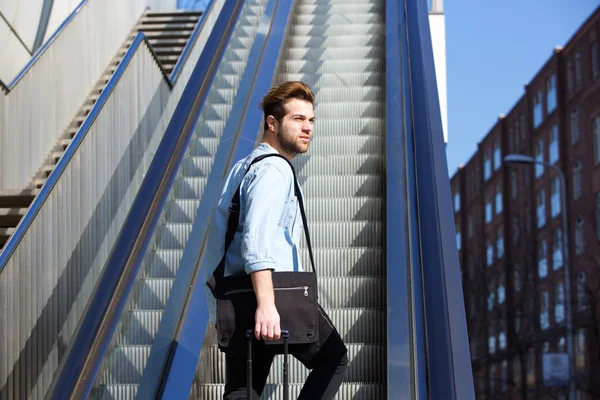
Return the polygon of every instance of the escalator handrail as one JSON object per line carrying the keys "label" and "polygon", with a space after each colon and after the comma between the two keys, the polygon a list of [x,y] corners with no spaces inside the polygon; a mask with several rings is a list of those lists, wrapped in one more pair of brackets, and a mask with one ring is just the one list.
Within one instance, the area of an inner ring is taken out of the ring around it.
{"label": "escalator handrail", "polygon": [[[208,317],[205,293],[203,259],[210,216],[218,198],[218,190],[225,173],[229,171],[232,163],[248,155],[254,148],[262,126],[262,114],[259,107],[262,99],[273,81],[278,59],[293,5],[293,0],[269,0],[249,57],[249,61],[241,82],[245,87],[240,89],[215,157],[215,166],[211,172],[198,211],[190,237],[186,246],[172,292],[175,293],[182,269],[187,271],[188,280],[184,282],[187,295],[177,301],[172,294],[168,301],[157,339],[161,330],[167,328],[170,334],[160,338],[163,342],[154,342],[152,352],[159,350],[162,345],[168,349],[166,367],[161,376],[152,371],[150,377],[144,376],[143,380],[151,381],[154,376],[160,378],[160,388],[157,395],[159,399],[187,398],[190,393],[202,345],[202,338],[208,324]],[[156,366],[151,354],[144,375]],[[139,389],[147,399],[151,391],[146,391],[143,384]],[[170,306],[176,302],[177,306]]]}
{"label": "escalator handrail", "polygon": [[430,398],[474,399],[474,393],[460,270],[454,231],[454,221],[440,109],[438,97],[431,38],[426,1],[405,1],[403,5],[407,35],[410,90],[412,109],[412,134],[414,142],[414,171],[417,183],[416,192],[420,240],[426,337],[428,378],[428,389]]}
{"label": "escalator handrail", "polygon": [[72,395],[76,398],[87,398],[95,379],[132,287],[144,254],[160,215],[201,111],[233,28],[231,20],[236,18],[231,13],[242,0],[226,0],[222,9],[180,99],[125,221],[100,277],[63,360],[48,392],[47,398],[61,398]]}
{"label": "escalator handrail", "polygon": [[[4,247],[0,252],[0,272],[1,274],[36,217],[49,197],[52,191],[67,167],[75,155],[77,150],[87,135],[87,134],[106,103],[112,94],[140,45],[144,42],[158,63],[158,59],[151,46],[146,36],[143,32],[138,32],[117,68],[110,78],[98,99],[94,104],[82,124],[78,129],[69,145],[42,187],[16,228],[15,232],[11,235]],[[167,84],[172,87],[171,83],[161,67],[162,73]]]}
{"label": "escalator handrail", "polygon": [[90,0],[82,0],[61,24],[48,40],[37,50],[28,62],[21,70],[18,74],[8,85],[2,84],[6,89],[7,93],[11,91],[16,85],[26,74],[44,53],[82,9]]}

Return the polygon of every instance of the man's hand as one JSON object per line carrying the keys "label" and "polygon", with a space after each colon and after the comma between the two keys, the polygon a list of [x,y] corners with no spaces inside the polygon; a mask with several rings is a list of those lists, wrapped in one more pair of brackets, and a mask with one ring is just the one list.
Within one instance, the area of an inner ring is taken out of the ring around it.
{"label": "man's hand", "polygon": [[274,303],[269,304],[258,305],[255,316],[255,336],[259,341],[261,337],[264,341],[277,340],[281,337],[280,322],[280,317]]}
{"label": "man's hand", "polygon": [[269,269],[255,272],[251,274],[253,285],[257,300],[257,309],[255,315],[255,336],[257,340],[262,339],[266,341],[279,339],[281,335],[280,324],[280,317],[275,305],[273,284],[272,281],[272,271]]}

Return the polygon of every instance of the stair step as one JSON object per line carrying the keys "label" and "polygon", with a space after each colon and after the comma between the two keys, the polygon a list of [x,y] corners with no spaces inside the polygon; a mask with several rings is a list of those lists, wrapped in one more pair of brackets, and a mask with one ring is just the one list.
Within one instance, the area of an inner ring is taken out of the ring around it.
{"label": "stair step", "polygon": [[312,155],[335,155],[374,154],[385,154],[385,138],[381,136],[353,135],[327,136],[320,136],[317,130],[311,141],[309,152]]}
{"label": "stair step", "polygon": [[149,23],[145,22],[134,27],[139,31],[148,32],[171,32],[173,31],[190,33],[195,27],[197,23],[167,23],[153,22]]}
{"label": "stair step", "polygon": [[174,279],[182,258],[184,250],[182,249],[156,249],[150,253],[151,261],[143,277],[150,278],[161,278]]}
{"label": "stair step", "polygon": [[[387,395],[387,389],[385,384],[355,383],[341,383],[336,399],[368,400],[381,399],[385,399]],[[202,386],[194,386],[192,390],[195,399],[219,399],[223,398],[224,392],[224,385],[218,384],[207,384]],[[283,389],[281,384],[267,384],[264,388],[261,400],[283,400]],[[290,398],[294,399],[299,397],[303,384],[290,384],[289,387]],[[130,396],[126,398],[134,400]]]}
{"label": "stair step", "polygon": [[161,64],[173,63],[174,64],[179,60],[180,56],[180,54],[176,54],[178,55],[163,55],[157,56],[158,60]]}
{"label": "stair step", "polygon": [[6,243],[10,237],[14,233],[16,229],[11,227],[10,228],[6,228],[0,227],[0,246],[3,247]]}
{"label": "stair step", "polygon": [[352,73],[375,72],[385,73],[385,60],[369,59],[365,60],[356,60],[350,63],[347,61],[308,61],[296,60],[283,62],[280,68],[280,72],[285,73],[308,73],[312,74],[333,73]]}
{"label": "stair step", "polygon": [[381,13],[345,13],[343,14],[332,14],[328,15],[324,14],[323,15],[313,14],[315,15],[307,14],[296,14],[293,18],[293,22],[297,24],[328,25],[347,24],[351,23],[358,24],[371,24],[375,23],[380,24],[384,23],[385,19],[384,15]]}
{"label": "stair step", "polygon": [[178,178],[175,183],[175,195],[177,198],[188,199],[200,199],[206,185],[208,177],[186,177],[184,178]]}
{"label": "stair step", "polygon": [[179,57],[183,51],[185,47],[183,46],[174,46],[170,47],[163,47],[155,49],[154,50],[155,54],[159,57],[164,56],[175,56]]}
{"label": "stair step", "polygon": [[[283,49],[283,57],[288,60],[311,60],[315,61],[330,60],[345,60],[350,61],[377,58],[381,57],[381,54],[385,54],[385,46],[355,46],[351,48],[342,48],[338,47],[328,48],[306,48],[300,47]],[[384,85],[378,82],[377,86],[382,86]],[[365,86],[364,85],[352,85],[355,86]]]}
{"label": "stair step", "polygon": [[385,170],[384,156],[380,155],[356,155],[350,156],[342,155],[324,156],[318,155],[314,156],[304,155],[299,155],[295,160],[296,171],[298,176],[307,176],[326,175],[330,176],[339,175],[354,175],[358,174],[377,175],[383,174]]}
{"label": "stair step", "polygon": [[[166,40],[183,39],[187,43],[191,35],[191,31],[157,31],[145,30],[144,33],[147,38],[153,40]],[[137,35],[133,34],[132,33],[131,40]]]}
{"label": "stair step", "polygon": [[16,227],[26,213],[29,208],[0,208],[0,227],[6,227],[4,228],[12,227]]}
{"label": "stair step", "polygon": [[323,175],[325,176],[306,176],[298,178],[306,198],[342,198],[356,196],[363,196],[376,197],[385,196],[384,183],[381,176],[373,175],[335,176]]}
{"label": "stair step", "polygon": [[[376,277],[384,277],[386,274],[385,264],[386,260],[385,253],[382,247],[354,247],[346,249],[338,248],[321,248],[313,249],[317,272],[319,278],[324,277],[367,276]],[[301,249],[301,260],[304,271],[311,269],[309,255],[306,246]]]}
{"label": "stair step", "polygon": [[172,223],[168,222],[160,227],[159,240],[161,250],[162,249],[173,249],[175,250],[184,248],[192,228],[192,223]]}
{"label": "stair step", "polygon": [[134,384],[139,383],[147,361],[150,354],[151,346],[147,345],[123,345],[114,347],[109,355],[109,364],[112,368],[104,368],[101,378],[104,384]]}
{"label": "stair step", "polygon": [[312,88],[335,87],[340,87],[365,86],[363,85],[374,86],[379,85],[383,86],[385,83],[385,73],[342,73],[338,74],[334,73],[312,74],[292,73],[282,73],[277,76],[279,82],[290,81],[302,81]]}
{"label": "stair step", "polygon": [[142,18],[141,23],[142,25],[149,24],[167,24],[174,23],[178,24],[185,23],[191,23],[195,25],[200,19],[199,16],[189,15],[178,15],[176,16],[149,16]]}
{"label": "stair step", "polygon": [[382,221],[384,216],[383,211],[384,202],[382,198],[362,197],[356,197],[352,198],[335,199],[313,198],[307,198],[305,202],[306,206],[307,217],[311,224],[317,222],[333,222],[344,223],[354,221]]}
{"label": "stair step", "polygon": [[21,190],[0,190],[0,208],[21,207],[29,207],[33,201],[35,197],[39,194],[40,190],[38,189],[25,189]]}
{"label": "stair step", "polygon": [[194,16],[198,18],[202,16],[203,11],[182,10],[173,10],[171,11],[147,11],[145,14],[146,17],[154,18],[155,17],[159,18],[162,17],[171,17],[190,16]]}
{"label": "stair step", "polygon": [[130,310],[121,317],[122,321],[122,330],[117,335],[116,342],[117,346],[134,345],[152,345],[158,329],[163,313],[161,310]]}
{"label": "stair step", "polygon": [[[386,353],[384,345],[359,344],[350,344],[346,343],[348,350],[348,357],[349,361],[347,370],[344,377],[346,382],[367,382],[374,383],[385,382],[385,376],[387,372],[382,361],[385,361]],[[225,355],[219,350],[217,346],[211,346],[208,365],[220,366],[218,368],[214,368],[211,375],[207,380],[206,384],[225,383]],[[308,376],[309,370],[293,357],[289,357],[289,384],[303,384],[306,380]],[[278,355],[274,358],[266,384],[277,384],[282,382],[283,359],[283,355]]]}
{"label": "stair step", "polygon": [[296,15],[328,15],[351,14],[360,14],[383,13],[385,10],[385,4],[381,2],[377,3],[357,4],[317,4],[313,5],[305,4],[299,4],[295,10]]}
{"label": "stair step", "polygon": [[[331,248],[382,247],[385,243],[385,236],[384,223],[379,221],[354,221],[341,224],[333,222],[310,222],[312,244],[314,248]],[[304,237],[302,237],[302,246],[305,246]]]}
{"label": "stair step", "polygon": [[290,33],[294,35],[315,36],[327,36],[350,35],[384,34],[385,34],[385,28],[384,24],[370,23],[372,24],[346,24],[324,25],[319,25],[307,24],[303,25],[299,24],[290,27]]}

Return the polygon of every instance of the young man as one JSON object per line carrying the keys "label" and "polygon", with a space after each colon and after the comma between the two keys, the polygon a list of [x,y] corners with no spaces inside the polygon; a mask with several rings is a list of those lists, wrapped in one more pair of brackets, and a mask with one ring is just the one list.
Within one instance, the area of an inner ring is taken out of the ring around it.
{"label": "young man", "polygon": [[[278,310],[275,304],[272,277],[272,271],[302,271],[300,260],[300,242],[303,226],[297,198],[295,194],[293,173],[288,163],[279,157],[269,157],[248,167],[253,159],[263,154],[278,153],[290,160],[298,154],[307,152],[313,133],[314,119],[313,94],[308,86],[301,82],[286,82],[271,89],[263,99],[262,106],[265,116],[263,142],[247,157],[236,163],[225,180],[220,199],[212,221],[208,241],[212,269],[206,271],[206,279],[211,276],[223,254],[230,204],[236,189],[240,186],[240,217],[238,229],[226,256],[225,275],[250,274],[257,299],[257,309],[255,315],[255,336],[259,341],[254,343],[253,378],[254,399],[260,399],[275,354],[282,349],[278,346],[266,346],[265,341],[278,340],[281,334],[280,325],[280,314],[287,310]],[[319,345],[289,345],[289,353],[311,370],[298,399],[333,399],[341,384],[348,363],[347,349],[326,313],[319,306]],[[246,399],[246,354],[228,351],[226,355],[226,382],[224,400]],[[211,319],[215,323],[216,303],[211,291],[206,289]]]}

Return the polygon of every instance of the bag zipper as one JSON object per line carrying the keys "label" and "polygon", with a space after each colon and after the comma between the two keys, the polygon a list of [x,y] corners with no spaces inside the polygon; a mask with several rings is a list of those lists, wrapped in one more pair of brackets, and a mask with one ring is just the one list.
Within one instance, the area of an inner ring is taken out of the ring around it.
{"label": "bag zipper", "polygon": [[[274,288],[275,291],[288,290],[304,290],[304,296],[308,298],[308,291],[309,287],[307,286],[303,286],[299,287],[294,287],[278,288]],[[235,289],[237,290],[232,290],[225,293],[224,295],[226,296],[232,294],[242,293],[249,292],[254,292],[254,290],[252,289]]]}

